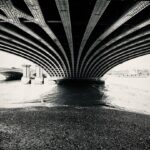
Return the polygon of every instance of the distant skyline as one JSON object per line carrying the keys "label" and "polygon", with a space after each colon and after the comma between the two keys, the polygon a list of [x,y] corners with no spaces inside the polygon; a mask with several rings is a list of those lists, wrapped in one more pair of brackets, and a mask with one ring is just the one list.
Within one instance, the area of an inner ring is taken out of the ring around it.
{"label": "distant skyline", "polygon": [[[36,65],[30,61],[27,60],[18,56],[12,54],[8,54],[10,53],[0,51],[0,67],[4,67],[8,68],[15,67],[19,68],[22,67],[23,64],[25,64]],[[140,57],[129,61],[121,64],[117,66],[114,68],[112,68],[116,70],[131,69],[150,69],[150,54],[148,55],[142,56]]]}

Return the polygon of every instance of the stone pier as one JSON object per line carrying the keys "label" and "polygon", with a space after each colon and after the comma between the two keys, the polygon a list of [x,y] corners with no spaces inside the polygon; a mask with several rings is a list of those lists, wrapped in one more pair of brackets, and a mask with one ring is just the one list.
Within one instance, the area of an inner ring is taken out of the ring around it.
{"label": "stone pier", "polygon": [[31,65],[22,65],[23,69],[23,76],[21,80],[23,84],[30,84],[31,82],[30,73],[30,69]]}
{"label": "stone pier", "polygon": [[33,82],[35,84],[43,84],[44,83],[43,70],[41,67],[37,66],[36,67],[36,76]]}

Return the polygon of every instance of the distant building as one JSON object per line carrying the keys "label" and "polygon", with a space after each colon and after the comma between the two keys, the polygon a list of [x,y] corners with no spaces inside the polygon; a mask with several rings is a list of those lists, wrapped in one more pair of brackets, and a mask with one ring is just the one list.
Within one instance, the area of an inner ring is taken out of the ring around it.
{"label": "distant building", "polygon": [[107,75],[109,75],[121,77],[146,77],[150,76],[150,70],[146,69],[134,69],[130,70],[112,70],[107,73]]}

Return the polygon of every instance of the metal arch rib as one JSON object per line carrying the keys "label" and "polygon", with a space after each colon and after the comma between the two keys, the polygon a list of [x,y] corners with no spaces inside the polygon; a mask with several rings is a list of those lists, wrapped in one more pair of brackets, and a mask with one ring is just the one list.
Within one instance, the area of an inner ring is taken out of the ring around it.
{"label": "metal arch rib", "polygon": [[[18,55],[21,55],[22,54],[25,55],[27,57],[26,59],[30,60],[31,61],[35,63],[35,61],[40,63],[38,65],[41,66],[41,65],[45,67],[45,71],[48,70],[47,68],[49,67],[47,65],[45,65],[45,63],[43,63],[44,62],[38,59],[36,57],[34,57],[26,53],[18,51],[17,49],[13,49],[11,47],[3,46],[1,48],[5,49],[5,51],[8,51],[8,52],[13,54],[13,53],[17,53]],[[53,71],[54,75],[57,73]],[[30,59],[28,59],[29,57]],[[4,47],[4,48],[3,47]],[[5,48],[6,48],[6,49]],[[32,59],[31,58],[32,58]],[[36,63],[37,64],[37,63]],[[52,71],[52,70],[51,71]]]}
{"label": "metal arch rib", "polygon": [[[125,59],[124,62],[122,60],[121,63],[123,63],[130,60],[133,59],[137,58],[138,57],[144,56],[145,55],[149,55],[150,54],[149,50],[141,54],[139,54],[139,53],[130,57],[127,58],[129,59]],[[105,68],[101,74],[98,75],[101,77],[102,77],[110,70],[116,66],[120,64],[117,63],[115,63],[109,67],[106,69]],[[136,56],[136,57],[135,58],[135,56]]]}
{"label": "metal arch rib", "polygon": [[100,72],[95,76],[102,77],[110,70],[116,66],[127,61],[144,55],[150,54],[149,50],[146,51],[145,49],[145,53],[144,51],[142,54],[139,54],[139,53],[132,56],[133,55],[129,55],[132,57],[127,56],[128,58],[128,60],[125,56],[124,58],[126,59],[118,61],[120,62],[119,64],[117,60],[117,62],[112,63],[114,64],[109,64],[109,65],[105,67],[107,68],[104,68],[102,72]]}
{"label": "metal arch rib", "polygon": [[56,5],[59,12],[59,14],[61,18],[63,25],[65,31],[69,46],[71,55],[72,73],[73,71],[72,75],[74,75],[74,57],[73,44],[72,29],[70,15],[69,4],[68,0],[55,0]]}
{"label": "metal arch rib", "polygon": [[[50,59],[48,58],[50,57],[48,57],[42,53],[31,47],[16,40],[12,39],[5,35],[1,35],[0,33],[0,37],[4,39],[9,40],[14,43],[17,44],[18,44],[22,46],[27,48],[28,49],[33,51],[34,52],[38,53],[40,57],[41,56],[45,58],[49,61],[51,61],[49,62],[55,66],[55,68],[58,68],[54,62]],[[18,47],[18,48],[23,49],[25,49],[19,46]],[[4,42],[6,43],[10,45],[10,43]],[[13,44],[12,47],[13,45],[17,47],[17,46]],[[60,67],[58,63],[59,69],[61,66]],[[1,39],[0,41],[2,41]]]}
{"label": "metal arch rib", "polygon": [[[44,66],[51,67],[53,66],[49,66],[51,65],[47,63],[49,62],[44,61],[46,60],[36,54],[31,52],[30,52],[26,53],[26,52],[28,50],[22,49],[18,48],[20,47],[15,47],[15,45],[6,43],[7,42],[0,41],[0,46],[6,48],[10,49],[14,51],[21,52],[19,53],[24,53],[25,55],[25,53],[29,56],[32,56],[30,57],[35,56],[35,58],[33,57],[33,58],[39,60],[43,65],[43,63],[47,65]],[[57,72],[55,72],[55,68],[53,68],[53,70],[57,75]],[[14,47],[16,48],[13,48]]]}
{"label": "metal arch rib", "polygon": [[[112,44],[129,35],[137,31],[138,30],[139,30],[149,25],[150,23],[150,19],[147,20],[137,25],[126,32],[121,34],[121,35],[118,36],[113,39],[104,45],[96,51],[95,51],[91,57],[89,59],[85,65],[85,67],[83,69],[83,75],[85,72],[85,68],[86,70],[89,63],[90,65],[91,60],[99,53],[106,48]],[[83,62],[85,62],[85,58],[84,57]]]}
{"label": "metal arch rib", "polygon": [[144,50],[144,52],[142,51],[141,53],[140,49],[138,52],[131,52],[130,54],[130,52],[126,55],[122,56],[124,57],[119,57],[115,59],[115,61],[110,63],[110,62],[106,64],[108,65],[104,65],[106,66],[101,69],[104,69],[100,72],[97,72],[97,76],[101,76],[100,75],[102,76],[109,70],[113,68],[112,66],[116,66],[129,60],[131,59],[129,58],[137,58],[134,56],[139,56],[137,57],[142,56],[146,53],[146,54],[150,53],[150,52],[149,48],[146,48],[141,50]]}
{"label": "metal arch rib", "polygon": [[[116,57],[117,56],[121,54],[125,54],[124,53],[126,54],[127,52],[133,52],[133,53],[137,50],[141,51],[139,50],[144,49],[150,48],[150,43],[146,44],[144,44],[135,48],[136,47],[129,49],[125,50],[127,51],[119,52],[118,54],[118,51],[115,55],[114,53],[113,56],[108,58],[106,63],[104,62],[98,65],[95,69],[94,74],[96,71],[98,67],[99,69],[99,66],[106,66],[106,64],[110,62],[107,61],[109,60]],[[131,51],[131,50],[132,50],[133,51]],[[106,59],[105,60],[106,62]]]}
{"label": "metal arch rib", "polygon": [[[51,50],[50,47],[51,48],[51,46],[49,46],[49,44],[42,39],[40,38],[42,37],[40,37],[36,34],[33,32],[28,28],[20,24],[21,25],[16,24],[12,24],[16,26],[27,33],[35,38],[40,42],[42,43],[49,48],[51,51],[52,50],[53,53],[54,51],[54,55],[55,53],[57,57],[58,57],[62,64],[64,69],[66,69],[66,67],[62,59],[58,53],[52,48]],[[49,56],[53,57],[48,51],[44,50],[44,52],[48,54]],[[56,60],[56,58],[54,58],[56,62],[60,63]]]}
{"label": "metal arch rib", "polygon": [[43,65],[42,66],[46,68],[45,69],[48,67],[44,64],[43,63],[43,61],[41,61],[35,57],[32,56],[34,55],[30,55],[26,53],[22,52],[19,51],[19,50],[11,48],[11,47],[4,46],[0,46],[0,48],[3,52],[4,51],[14,54],[18,54],[20,56],[26,56],[23,58],[25,58],[39,65],[39,66]]}
{"label": "metal arch rib", "polygon": [[80,71],[81,74],[81,71],[85,62],[85,61],[90,53],[91,53],[96,46],[108,36],[118,28],[126,22],[132,18],[137,14],[150,5],[150,2],[148,1],[140,1],[138,2],[123,15],[112,25],[101,35],[100,35],[90,48],[88,50],[84,57],[84,59],[81,64]]}
{"label": "metal arch rib", "polygon": [[[34,52],[38,53],[40,57],[41,56],[45,58],[47,58],[48,61],[51,61],[49,62],[55,66],[55,68],[57,68],[56,64],[50,59],[48,58],[50,57],[48,57],[42,53],[38,51],[35,49],[33,49],[33,48],[26,45],[16,40],[10,38],[4,35],[1,35],[0,33],[0,37],[4,39],[12,41],[12,42],[20,45],[27,48],[28,49],[32,50]],[[25,49],[19,46],[16,46],[16,45],[5,42],[5,44],[7,44],[17,47],[15,48]],[[0,42],[3,42],[4,44],[4,41],[0,40]],[[28,52],[28,51],[27,50],[27,52]],[[59,65],[59,67],[60,67],[60,66]]]}
{"label": "metal arch rib", "polygon": [[[126,50],[122,51],[123,49],[119,49],[111,53],[107,56],[103,58],[103,62],[101,59],[101,61],[97,61],[99,62],[94,65],[94,66],[98,66],[94,69],[96,70],[97,69],[99,65],[101,65],[105,64],[105,60],[106,62],[108,57],[109,60],[111,57],[109,59],[109,56],[112,56],[113,58],[113,54],[116,53],[118,54],[119,52],[119,54],[123,52],[125,52],[129,50],[131,51],[132,50],[139,49],[137,48],[142,48],[148,45],[150,45],[150,38],[149,38],[148,42],[149,41],[148,43],[145,43],[138,46],[131,48],[130,49],[126,48],[125,49]],[[92,71],[89,72],[89,73],[90,74]],[[103,63],[100,63],[101,62]],[[93,68],[94,68],[95,67],[93,67]]]}
{"label": "metal arch rib", "polygon": [[[15,47],[14,45],[6,43],[7,42],[0,41],[1,48],[2,46],[6,48],[7,48],[11,49],[10,48],[14,51],[17,51],[21,53],[26,53],[25,49],[20,49],[19,47]],[[57,75],[57,72],[56,72],[54,67],[46,61],[44,60],[46,59],[44,59],[38,55],[34,53],[30,52],[28,52],[27,55],[30,56],[35,56],[37,59],[38,60],[42,63],[46,64],[44,65],[48,67],[50,67]],[[14,47],[16,48],[12,48],[12,46]]]}
{"label": "metal arch rib", "polygon": [[[8,18],[4,17],[5,16],[0,15],[0,19],[1,19],[15,26],[16,26],[25,32],[32,36],[40,42],[46,46],[58,57],[61,62],[63,66],[64,70],[66,70],[66,66],[63,61],[59,54],[58,54],[56,50],[55,50],[44,40],[31,30],[22,24],[20,22],[18,18],[23,17],[21,18],[29,19],[30,21],[35,23],[39,25],[39,24],[41,25],[40,28],[43,24],[43,26],[46,25],[42,22],[44,21],[38,20],[34,20],[34,18],[32,18],[32,17],[25,14],[14,7],[10,0],[7,2],[10,2],[6,4],[4,0],[3,2],[5,5],[6,6],[1,6],[1,9],[11,16],[12,16],[12,18],[8,16]],[[15,11],[17,16],[14,19],[13,17]],[[49,29],[47,32],[47,28],[46,30],[46,34],[48,31],[49,34]],[[11,7],[12,11],[9,10]],[[46,26],[44,27],[46,28],[48,27]]]}
{"label": "metal arch rib", "polygon": [[[85,75],[88,73],[92,65],[97,66],[95,65],[99,65],[97,64],[103,61],[105,57],[102,57],[108,53],[107,57],[111,55],[112,54],[111,51],[115,50],[115,52],[119,50],[123,50],[131,47],[141,43],[146,42],[150,40],[150,38],[146,38],[142,40],[136,41],[123,47],[124,48],[118,48],[118,47],[128,43],[128,42],[132,42],[131,41],[143,36],[150,34],[150,30],[149,32],[145,32],[145,34],[141,34],[141,36],[139,36],[139,35],[132,38],[113,47],[109,49],[108,49],[105,51],[100,55],[95,58],[90,64],[85,73]],[[91,69],[90,73],[92,71]],[[119,49],[116,49],[117,48]]]}
{"label": "metal arch rib", "polygon": [[[122,42],[113,46],[110,48],[105,50],[102,54],[102,55],[107,53],[110,52],[110,51],[122,46],[130,42],[131,44],[131,42],[136,40],[145,36],[150,35],[150,31],[146,31],[144,32],[143,32],[137,35],[132,37],[133,38],[126,39]],[[146,37],[146,39],[147,39],[147,38]],[[135,42],[134,41],[134,43],[135,43]],[[132,42],[132,44],[133,44],[133,43]]]}
{"label": "metal arch rib", "polygon": [[82,40],[81,44],[80,45],[78,56],[77,61],[77,66],[76,70],[78,70],[79,66],[80,56],[81,58],[82,53],[87,41],[91,34],[98,22],[101,17],[105,11],[109,4],[111,0],[108,1],[104,0],[97,0],[95,4],[95,6],[92,13],[87,26],[83,37]]}
{"label": "metal arch rib", "polygon": [[150,5],[150,2],[148,1],[140,1],[138,2],[123,15],[112,25],[99,37],[98,38],[90,48],[89,51],[90,51],[96,47],[97,45],[98,44],[113,32],[122,25],[126,22],[132,18],[137,14]]}
{"label": "metal arch rib", "polygon": [[104,67],[102,72],[98,72],[100,73],[96,76],[101,76],[101,77],[107,72],[114,67],[120,64],[121,63],[123,63],[127,61],[144,55],[150,54],[150,47],[146,49],[141,49],[145,51],[140,52],[142,51],[139,50],[138,52],[131,53],[127,53],[129,54],[123,57],[122,56],[120,60],[118,60],[117,61],[118,57],[115,62],[107,64],[107,65],[109,65]]}
{"label": "metal arch rib", "polygon": [[66,60],[68,66],[69,72],[70,70],[70,66],[68,58],[65,51],[64,50],[64,49],[58,39],[47,24],[46,23],[43,16],[41,9],[37,0],[31,0],[33,1],[25,0],[24,0],[26,4],[30,10],[30,12],[31,12],[33,16],[38,16],[37,18],[39,19],[35,21],[33,19],[33,22],[37,23],[47,34],[59,48],[63,54]]}
{"label": "metal arch rib", "polygon": [[123,38],[137,31],[138,30],[139,30],[149,25],[150,23],[150,19],[147,20],[139,24],[125,32],[124,32],[118,36],[114,38],[101,47],[100,47],[99,51],[101,51],[105,49],[107,47],[118,41]]}
{"label": "metal arch rib", "polygon": [[[0,30],[1,30],[14,36],[30,44],[34,46],[38,49],[39,49],[44,52],[45,52],[45,49],[40,46],[41,45],[36,44],[30,40],[29,40],[25,37],[22,36],[17,33],[15,33],[15,32],[5,28],[5,27],[0,26]],[[62,72],[63,72],[63,69],[61,65],[60,67],[60,63],[59,65],[58,60],[57,62],[54,56],[50,54],[46,51],[46,55],[47,54],[56,61],[58,65]],[[50,60],[48,56],[45,55],[46,58]],[[34,50],[39,53],[36,49]],[[42,53],[39,54],[44,55]]]}
{"label": "metal arch rib", "polygon": [[[142,49],[143,50],[148,50],[149,53],[150,51],[150,47],[149,46]],[[108,65],[112,64],[109,62],[105,64],[102,68],[102,69],[106,67],[107,69],[107,65]],[[99,74],[100,72],[99,73],[97,69],[97,72],[94,74]],[[119,58],[115,59],[117,63],[119,61],[117,59]],[[141,49],[137,49],[140,51],[137,53],[141,52]],[[134,56],[135,52],[134,52],[130,52],[133,53]],[[123,60],[123,57],[120,59]],[[122,61],[121,63],[123,63]],[[100,67],[99,69],[101,69]],[[130,56],[130,55],[129,54],[129,56]]]}
{"label": "metal arch rib", "polygon": [[13,51],[9,49],[1,48],[0,49],[0,50],[6,52],[19,56],[28,60],[42,67],[48,74],[53,75],[54,75],[53,72],[52,73],[49,69],[48,71],[47,68],[43,65],[40,63],[36,61],[30,57],[27,56]]}
{"label": "metal arch rib", "polygon": [[[64,69],[66,69],[66,67],[63,60],[62,59],[58,53],[54,50],[51,51],[58,57],[62,64]],[[45,45],[46,45],[50,50],[51,46],[49,46],[49,44],[39,37],[37,39]],[[21,26],[23,27],[19,26],[18,27],[24,31],[25,29],[26,33],[28,28],[23,26]],[[50,54],[50,53],[45,50],[45,54],[46,52],[49,56]],[[30,34],[32,33],[27,33]],[[57,61],[56,58],[55,60]],[[33,34],[35,34],[34,32]],[[30,29],[30,31],[31,31],[31,30]],[[33,36],[33,35],[32,34],[32,36]],[[51,55],[51,56],[52,56],[53,55]],[[59,62],[58,61],[58,63],[59,63]]]}

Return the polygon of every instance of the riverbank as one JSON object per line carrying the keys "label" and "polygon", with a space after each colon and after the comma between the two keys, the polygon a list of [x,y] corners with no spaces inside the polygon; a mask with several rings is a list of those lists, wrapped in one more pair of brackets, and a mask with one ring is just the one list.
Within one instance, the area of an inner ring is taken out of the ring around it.
{"label": "riverbank", "polygon": [[19,82],[1,83],[0,86],[0,96],[1,94],[0,102],[0,150],[25,150],[29,149],[34,150],[77,150],[94,150],[98,149],[107,150],[124,150],[128,149],[137,150],[150,150],[150,115],[145,114],[149,114],[150,102],[149,103],[150,94],[149,89],[142,89],[146,87],[143,83],[148,83],[148,80],[141,80],[143,86],[136,87],[135,80],[129,83],[134,86],[127,85],[130,79],[123,79],[121,84],[121,79],[112,79],[113,84],[110,79],[108,83],[106,79],[106,87],[85,86],[81,86],[77,88],[73,86],[65,87],[67,86],[45,85],[23,85]]}
{"label": "riverbank", "polygon": [[0,83],[0,108],[15,108],[44,106],[46,107],[65,106],[63,105],[72,106],[99,106],[99,105],[115,107],[117,109],[123,109],[127,111],[135,112],[145,114],[150,114],[150,78],[123,78],[109,77],[106,82],[105,86],[100,86],[98,87],[94,85],[93,86],[89,85],[71,86],[58,86],[53,83],[41,85],[33,85],[35,84],[28,85],[24,85],[18,81],[6,82]]}
{"label": "riverbank", "polygon": [[122,149],[142,150],[140,149],[146,150],[150,149],[150,115],[145,115],[116,110],[99,107],[54,107],[50,108],[42,107],[26,107],[28,108],[12,109],[0,109],[0,150],[25,150],[29,149],[36,150],[69,150],[81,149],[92,150],[100,149],[113,150],[124,150]]}
{"label": "riverbank", "polygon": [[105,94],[107,98],[107,102],[108,102],[115,107],[118,107],[127,111],[138,112],[144,114],[150,114],[150,78],[130,78],[112,77],[111,76],[106,79],[107,86],[106,84],[106,87],[107,91],[105,91]]}

